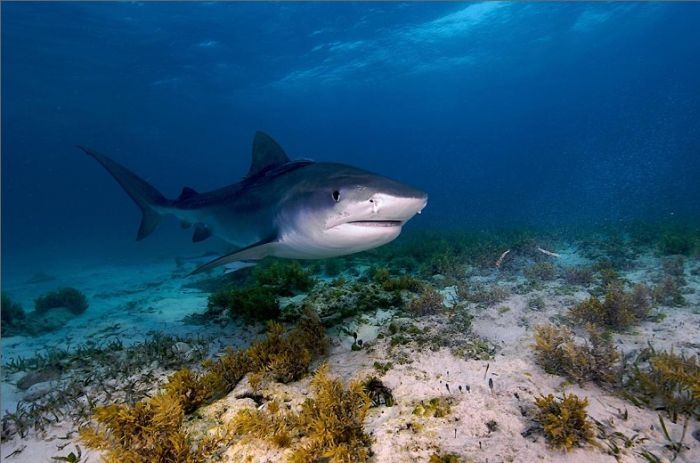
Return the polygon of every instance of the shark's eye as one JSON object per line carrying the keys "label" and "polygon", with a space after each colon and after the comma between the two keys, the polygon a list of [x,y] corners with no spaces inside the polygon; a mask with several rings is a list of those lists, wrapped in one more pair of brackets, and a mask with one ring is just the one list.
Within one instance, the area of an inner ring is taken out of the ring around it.
{"label": "shark's eye", "polygon": [[332,193],[333,200],[336,202],[339,202],[340,198],[340,193],[338,190],[334,190]]}

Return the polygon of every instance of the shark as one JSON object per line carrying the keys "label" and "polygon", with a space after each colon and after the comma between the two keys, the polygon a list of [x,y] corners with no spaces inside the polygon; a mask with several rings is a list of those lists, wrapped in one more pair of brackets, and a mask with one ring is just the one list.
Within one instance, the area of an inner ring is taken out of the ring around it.
{"label": "shark", "polygon": [[90,148],[77,146],[103,166],[143,212],[136,240],[141,240],[152,234],[164,216],[172,215],[181,221],[183,228],[193,227],[192,241],[199,242],[215,236],[236,247],[235,251],[215,258],[196,268],[190,275],[210,270],[218,266],[259,260],[269,256],[291,259],[321,259],[351,254],[379,247],[397,238],[408,221],[427,206],[428,196],[425,192],[386,177],[349,165],[303,159],[291,160],[279,144],[264,132],[256,132],[253,140],[252,159],[248,173],[239,182],[207,192],[199,192],[186,185],[176,199],[168,199],[145,180],[114,160]]}

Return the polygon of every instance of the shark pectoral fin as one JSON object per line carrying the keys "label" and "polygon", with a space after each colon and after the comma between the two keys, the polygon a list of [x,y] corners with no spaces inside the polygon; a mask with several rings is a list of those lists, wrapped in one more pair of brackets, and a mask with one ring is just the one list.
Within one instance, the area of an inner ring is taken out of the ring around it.
{"label": "shark pectoral fin", "polygon": [[205,224],[197,223],[195,227],[194,233],[192,239],[193,242],[200,242],[208,238],[213,235],[211,231]]}
{"label": "shark pectoral fin", "polygon": [[277,238],[272,238],[259,241],[251,245],[236,251],[230,254],[225,255],[211,261],[197,268],[188,275],[189,276],[203,272],[219,266],[227,264],[231,262],[245,260],[259,260],[271,255],[277,242]]}
{"label": "shark pectoral fin", "polygon": [[253,261],[235,261],[224,265],[224,274],[229,274],[247,268],[257,265],[257,263]]}

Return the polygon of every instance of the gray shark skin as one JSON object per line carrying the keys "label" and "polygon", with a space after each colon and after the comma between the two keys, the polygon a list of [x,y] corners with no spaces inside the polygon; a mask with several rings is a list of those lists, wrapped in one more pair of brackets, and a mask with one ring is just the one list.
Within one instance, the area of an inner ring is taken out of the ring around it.
{"label": "gray shark skin", "polygon": [[177,199],[167,199],[152,186],[120,164],[89,148],[79,147],[107,170],[141,209],[143,215],[136,239],[141,240],[153,232],[164,215],[173,215],[182,221],[183,228],[194,226],[193,242],[201,241],[213,235],[241,248],[232,253],[213,260],[197,268],[192,274],[235,261],[261,259],[268,256],[298,259],[320,259],[350,254],[374,248],[390,242],[400,234],[403,225],[427,205],[427,194],[396,181],[348,165],[289,159],[280,146],[266,134],[257,131],[253,143],[252,162],[249,172],[240,182],[202,194],[186,186]]}

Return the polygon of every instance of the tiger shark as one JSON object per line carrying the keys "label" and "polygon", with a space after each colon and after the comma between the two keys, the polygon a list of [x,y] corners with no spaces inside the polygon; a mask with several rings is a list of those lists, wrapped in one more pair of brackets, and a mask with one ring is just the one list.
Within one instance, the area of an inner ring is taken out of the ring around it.
{"label": "tiger shark", "polygon": [[257,132],[253,140],[252,161],[248,173],[241,181],[212,191],[200,193],[187,186],[176,199],[168,199],[146,181],[112,159],[89,148],[78,146],[103,166],[121,186],[141,210],[142,216],[136,240],[144,239],[155,230],[163,216],[172,215],[178,218],[185,228],[194,226],[193,242],[198,242],[216,236],[237,247],[236,251],[214,259],[194,270],[193,274],[238,261],[258,260],[270,256],[295,259],[319,259],[346,255],[378,247],[395,239],[400,233],[404,224],[427,205],[427,194],[397,181],[348,165],[307,160],[290,160],[280,145],[265,133]]}

